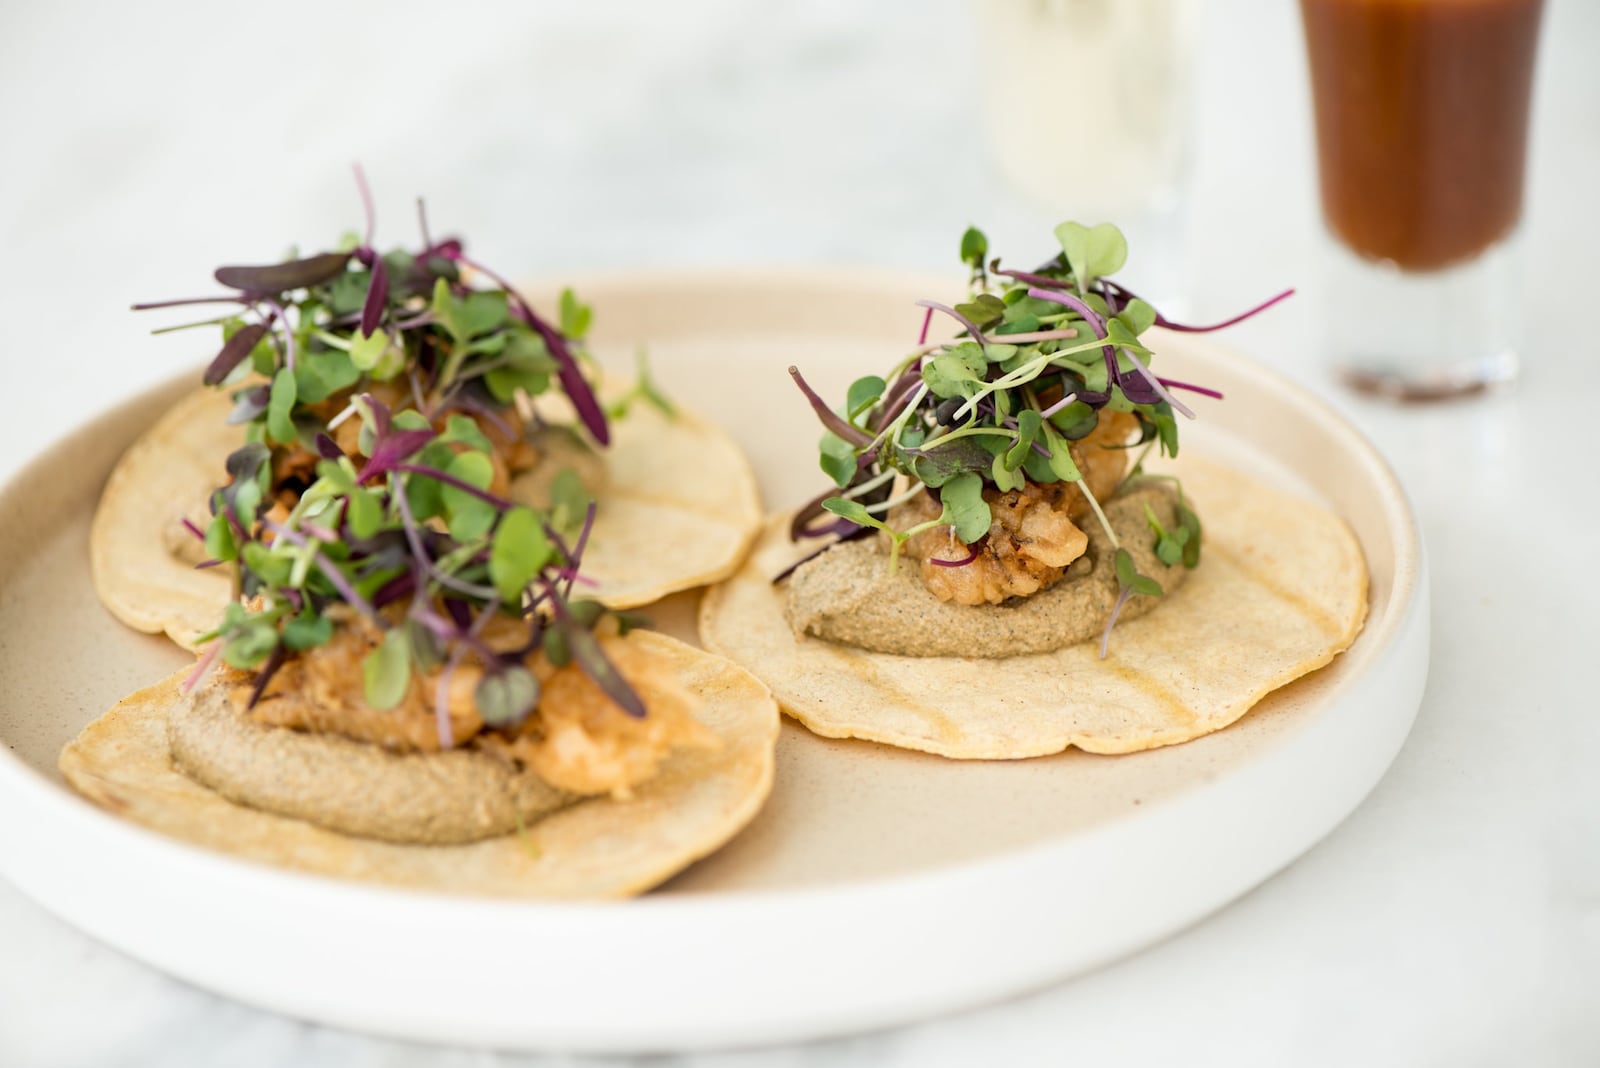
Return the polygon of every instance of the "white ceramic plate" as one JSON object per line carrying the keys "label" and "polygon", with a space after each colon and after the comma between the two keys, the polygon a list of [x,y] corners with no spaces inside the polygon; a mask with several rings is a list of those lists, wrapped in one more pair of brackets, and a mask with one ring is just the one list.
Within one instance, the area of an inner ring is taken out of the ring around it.
{"label": "white ceramic plate", "polygon": [[[773,801],[731,846],[645,898],[618,904],[534,904],[409,893],[279,871],[168,841],[96,809],[68,790],[54,769],[59,746],[119,696],[175,670],[184,656],[161,639],[129,633],[100,609],[88,581],[85,537],[98,488],[121,449],[189,382],[169,384],[102,416],[47,452],[0,493],[0,870],[44,906],[104,941],[194,984],[287,1014],[383,1034],[473,1045],[618,1051],[770,1043],[889,1025],[985,1002],[1080,972],[1175,932],[1241,895],[1314,845],[1369,793],[1405,739],[1421,697],[1427,666],[1429,596],[1417,529],[1393,473],[1367,442],[1328,407],[1271,373],[1192,336],[1166,335],[1156,345],[1164,372],[1227,392],[1184,429],[1185,448],[1220,456],[1274,483],[1324,500],[1353,525],[1371,570],[1370,617],[1356,644],[1329,667],[1274,694],[1227,731],[1180,746],[1117,758],[1070,753],[1022,762],[961,762],[814,736],[786,722]],[[657,375],[676,396],[729,427],[748,448],[770,505],[792,505],[818,488],[812,416],[784,372],[794,362],[829,396],[905,351],[921,321],[912,299],[951,290],[960,280],[827,272],[608,276],[578,284],[596,307],[600,354],[625,369],[635,342],[648,342]],[[656,611],[665,629],[687,632],[695,596],[679,595]]]}

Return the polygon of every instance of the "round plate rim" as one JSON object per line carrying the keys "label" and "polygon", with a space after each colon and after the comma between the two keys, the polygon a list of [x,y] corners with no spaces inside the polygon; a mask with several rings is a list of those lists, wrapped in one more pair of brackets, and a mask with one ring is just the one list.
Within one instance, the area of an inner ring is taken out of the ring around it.
{"label": "round plate rim", "polygon": [[[443,926],[509,923],[529,935],[556,927],[604,930],[609,938],[708,923],[729,927],[730,910],[740,913],[737,923],[815,925],[843,905],[885,914],[909,900],[970,895],[974,883],[994,887],[1027,878],[1092,837],[1124,834],[1160,819],[1161,805],[1102,827],[974,861],[886,877],[811,887],[649,897],[621,903],[511,901],[463,897],[369,885],[276,869],[176,842],[105,813],[0,747],[0,789],[14,799],[0,807],[0,844],[18,836],[7,813],[24,812],[70,827],[111,852],[146,853],[178,877],[203,881],[215,890],[257,892],[287,907],[313,903],[351,914],[381,915],[394,924],[419,917]],[[1402,636],[1415,648],[1420,627],[1421,671],[1399,717],[1393,750],[1378,756],[1376,773],[1329,825],[1272,867],[1274,871],[1314,845],[1364,797],[1398,750],[1414,717],[1426,672],[1427,564],[1410,501],[1391,467],[1367,438],[1330,404],[1278,372],[1207,339],[1190,336],[1181,344],[1203,350],[1319,417],[1359,456],[1384,499],[1383,510],[1398,535],[1393,610],[1357,641],[1376,648],[1361,680],[1388,668]],[[1027,988],[1052,977],[1047,970],[906,1008],[802,1013],[787,1027],[762,1018],[756,1026],[666,1028],[606,1036],[539,1026],[492,1037],[490,1045],[618,1051],[722,1045],[817,1036],[882,1025]],[[934,276],[921,272],[785,267],[773,269],[608,272],[570,280],[581,290],[701,289],[707,286],[782,288],[789,285],[898,288]],[[291,1014],[424,1040],[447,1041],[463,1037],[435,1021],[377,1021],[277,999],[206,976],[122,938],[72,903],[40,902],[105,940],[192,980]],[[75,439],[121,410],[148,403],[193,377],[188,372],[147,388],[133,398],[108,406],[47,445],[0,486],[2,500]],[[10,849],[0,849],[0,871],[27,892],[36,882],[13,861]],[[1173,925],[1100,957],[1116,957],[1176,929]],[[1257,877],[1182,923],[1189,923],[1262,881]],[[1186,799],[1227,787],[1226,777],[1185,794]]]}

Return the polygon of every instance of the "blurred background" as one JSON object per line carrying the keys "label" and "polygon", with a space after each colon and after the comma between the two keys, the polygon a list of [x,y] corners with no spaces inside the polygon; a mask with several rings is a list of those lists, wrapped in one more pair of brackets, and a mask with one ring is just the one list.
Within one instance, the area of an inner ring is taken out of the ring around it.
{"label": "blurred background", "polygon": [[[1091,65],[1067,73],[1045,62],[1038,31],[983,0],[758,4],[734,0],[606,1],[581,5],[281,2],[255,11],[171,0],[133,5],[65,3],[0,6],[0,272],[13,330],[0,381],[65,421],[194,362],[204,344],[147,337],[150,322],[124,312],[131,301],[209,292],[215,264],[276,258],[290,241],[320,247],[361,222],[349,163],[363,162],[377,198],[380,244],[415,237],[414,197],[425,196],[435,230],[464,233],[484,261],[521,275],[641,266],[837,263],[958,270],[956,243],[969,222],[989,229],[991,247],[1017,265],[1052,252],[1050,228],[1064,217],[1114,213],[1134,242],[1125,278],[1158,292],[1200,321],[1224,316],[1293,284],[1303,295],[1233,335],[1233,343],[1311,376],[1301,358],[1314,300],[1312,249],[1319,229],[1309,94],[1297,5],[1276,0],[1056,0],[1022,7],[1065,10],[1092,34]],[[1599,172],[1600,83],[1586,51],[1560,41],[1600,41],[1600,4],[1551,0],[1536,88],[1526,240],[1528,260],[1577,258],[1596,228],[1545,209],[1593,187]],[[1057,131],[1063,149],[1018,168],[1018,124]],[[13,423],[0,428],[0,455],[10,460],[35,445]],[[1129,211],[1128,186],[1165,197],[1157,212]],[[998,48],[1027,79],[983,77]]]}
{"label": "blurred background", "polygon": [[[1430,535],[1456,530],[1464,503],[1504,502],[1547,457],[1587,450],[1582,420],[1551,419],[1552,406],[1597,395],[1600,372],[1580,319],[1591,303],[1600,159],[1600,2],[1548,0],[1535,84],[1523,244],[1527,366],[1518,391],[1433,421],[1339,393],[1317,355],[1315,254],[1320,235],[1309,87],[1298,5],[1284,0],[1058,0],[1100,17],[1090,63],[1064,71],[1029,56],[1040,33],[993,20],[994,5],[967,0],[771,3],[729,0],[430,3],[6,2],[0,4],[0,394],[14,403],[0,422],[0,478],[103,406],[206,359],[214,343],[198,336],[152,337],[129,303],[213,292],[212,268],[323,247],[362,222],[349,164],[363,163],[377,199],[379,245],[415,240],[415,197],[426,197],[433,232],[464,234],[478,258],[515,277],[641,267],[838,264],[944,271],[959,288],[958,240],[968,223],[987,228],[992,249],[1020,267],[1054,252],[1051,227],[1068,216],[1095,223],[1118,195],[1133,245],[1124,278],[1201,323],[1226,317],[1292,285],[1300,295],[1228,334],[1225,342],[1319,388],[1373,434],[1415,488]],[[1434,683],[1410,753],[1444,753],[1401,794],[1380,792],[1353,822],[1400,827],[1347,867],[1335,841],[1283,876],[1247,923],[1235,911],[1161,951],[1208,975],[1214,950],[1236,960],[1236,975],[1271,975],[1272,946],[1303,938],[1307,975],[1356,995],[1396,930],[1430,940],[1428,952],[1390,955],[1385,997],[1428,987],[1435,997],[1350,1031],[1342,1011],[1310,1012],[1290,985],[1253,991],[1276,1009],[1249,1013],[1224,990],[1192,988],[1163,1002],[1164,1032],[1147,1032],[1138,971],[1114,971],[1076,988],[1078,1052],[1115,1048],[1137,1033],[1148,1050],[1180,1048],[1185,1025],[1248,1028],[1262,1053],[1281,1040],[1360,1063],[1377,1042],[1399,1063],[1474,1063],[1418,1036],[1456,1034],[1463,1052],[1492,1019],[1579,1026],[1584,973],[1554,968],[1578,950],[1546,944],[1544,860],[1498,798],[1534,789],[1508,780],[1500,796],[1461,786],[1481,736],[1448,722],[1505,674],[1472,673],[1473,646],[1461,631],[1439,639],[1463,667],[1454,682]],[[79,983],[77,954],[107,956],[0,884],[0,939],[11,959],[42,962],[0,972],[0,1006],[34,988],[76,992],[78,1000],[32,999],[26,1033],[46,1050],[81,1011],[131,996],[126,1010],[193,1021],[233,1054],[275,1027],[269,1018],[213,1002],[205,1022],[126,961]],[[1500,552],[1504,582],[1444,586],[1435,618],[1470,617],[1496,590],[1506,604],[1549,576]],[[1595,885],[1599,860],[1574,829],[1551,877]],[[1354,911],[1311,917],[1291,886],[1311,895],[1347,871]],[[988,1014],[1003,1025],[1050,1029],[1059,1002],[1039,998]],[[1061,130],[1062,146],[1019,170],[1015,146],[1033,123]],[[955,1026],[914,1033],[945,1051],[993,1049]],[[983,74],[996,55],[1021,56],[1022,84]],[[1472,845],[1435,843],[1439,817],[1472,829]],[[1481,864],[1503,874],[1487,902],[1471,903]],[[1456,574],[1478,576],[1486,559],[1462,546]],[[1085,181],[1080,195],[1057,198],[1051,173]],[[1460,471],[1459,484],[1426,493],[1440,472]],[[1502,962],[1491,978],[1477,972],[1488,951]],[[1376,873],[1404,869],[1410,893]]]}

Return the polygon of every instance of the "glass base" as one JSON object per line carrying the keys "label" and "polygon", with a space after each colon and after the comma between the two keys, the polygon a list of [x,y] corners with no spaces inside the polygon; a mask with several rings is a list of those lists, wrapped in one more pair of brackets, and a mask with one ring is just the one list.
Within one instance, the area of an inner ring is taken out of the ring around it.
{"label": "glass base", "polygon": [[1514,238],[1500,242],[1467,263],[1429,272],[1405,272],[1392,263],[1359,258],[1329,238],[1324,256],[1323,344],[1340,380],[1355,392],[1401,402],[1430,402],[1477,395],[1508,386],[1516,380],[1520,371]]}
{"label": "glass base", "polygon": [[1447,400],[1478,395],[1509,386],[1516,381],[1520,370],[1520,359],[1514,351],[1508,350],[1464,365],[1455,363],[1421,375],[1412,367],[1384,369],[1381,359],[1358,360],[1340,367],[1338,371],[1341,382],[1354,392],[1403,403],[1418,403]]}

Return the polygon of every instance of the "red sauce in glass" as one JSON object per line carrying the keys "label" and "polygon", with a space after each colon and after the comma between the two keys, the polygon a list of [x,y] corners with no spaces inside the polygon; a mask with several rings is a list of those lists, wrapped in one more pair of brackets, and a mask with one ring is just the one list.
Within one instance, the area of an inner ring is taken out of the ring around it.
{"label": "red sauce in glass", "polygon": [[1336,236],[1358,253],[1415,270],[1436,269],[1470,258],[1511,233],[1520,216],[1530,93],[1542,0],[1301,0],[1312,79],[1324,217]]}

